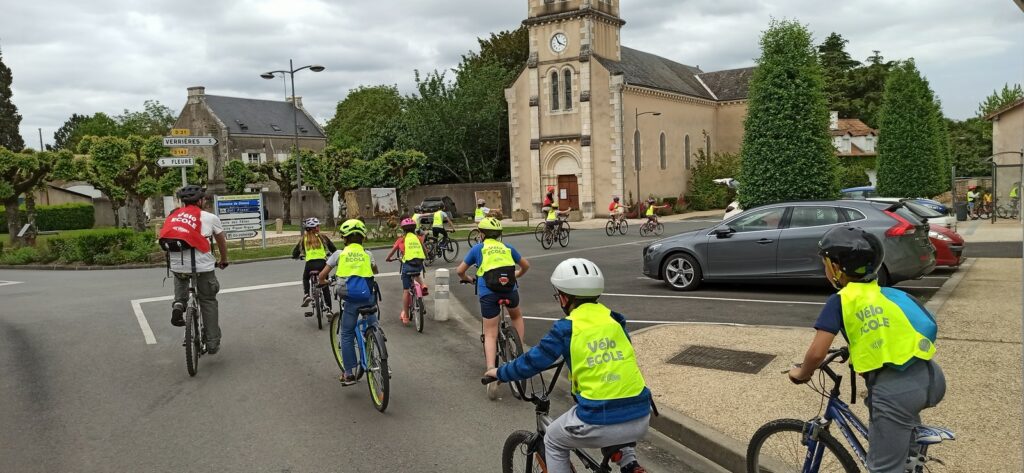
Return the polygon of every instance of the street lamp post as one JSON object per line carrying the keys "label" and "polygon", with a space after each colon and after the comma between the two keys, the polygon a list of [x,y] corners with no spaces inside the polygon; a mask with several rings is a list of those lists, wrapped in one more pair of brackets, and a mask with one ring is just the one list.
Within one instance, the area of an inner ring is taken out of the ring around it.
{"label": "street lamp post", "polygon": [[[642,151],[640,141],[639,139],[634,139],[634,150],[637,196],[637,208],[638,212],[637,216],[640,217],[641,205],[640,187],[641,155]],[[649,111],[640,113],[637,107],[635,110],[635,138],[640,137],[639,128],[639,117],[645,115],[660,116],[662,112]]]}
{"label": "street lamp post", "polygon": [[300,225],[304,218],[302,195],[301,164],[299,155],[298,114],[298,105],[295,93],[295,73],[305,69],[308,69],[314,72],[320,72],[326,69],[321,65],[307,65],[296,69],[293,64],[293,60],[289,59],[289,70],[280,70],[272,71],[261,74],[261,77],[268,80],[272,80],[277,73],[288,74],[291,80],[291,93],[293,109],[293,120],[294,142],[293,151],[296,163],[296,178],[297,192],[299,200],[299,219]]}

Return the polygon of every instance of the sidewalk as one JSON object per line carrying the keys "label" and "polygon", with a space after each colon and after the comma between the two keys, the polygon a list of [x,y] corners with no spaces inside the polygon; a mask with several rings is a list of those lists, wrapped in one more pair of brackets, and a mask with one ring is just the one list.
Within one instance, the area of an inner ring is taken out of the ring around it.
{"label": "sidewalk", "polygon": [[[700,454],[725,464],[745,454],[746,445],[755,430],[767,421],[780,418],[809,419],[818,415],[821,397],[808,388],[791,384],[781,372],[801,359],[813,335],[813,329],[753,326],[677,325],[655,327],[632,336],[641,366],[658,404],[682,414],[680,431],[700,430],[702,423],[726,435],[707,452],[688,444]],[[957,439],[934,448],[934,455],[946,462],[946,471],[969,472],[1019,471],[1022,459],[1020,406],[1022,398],[1021,299],[1021,259],[975,259],[958,285],[937,312],[939,331],[937,362],[941,364],[949,383],[946,398],[938,407],[923,412],[923,422],[949,427],[957,433]],[[670,364],[666,362],[691,344],[768,354],[776,357],[756,375]],[[851,408],[864,420],[868,415],[863,404],[864,384],[858,383],[860,401]],[[849,379],[844,379],[843,399],[849,401]]]}
{"label": "sidewalk", "polygon": [[957,231],[965,240],[968,244],[982,242],[1022,242],[1022,232],[1021,221],[1014,219],[1006,220],[1000,219],[994,224],[989,220],[970,220],[963,222],[958,222],[957,227]]}

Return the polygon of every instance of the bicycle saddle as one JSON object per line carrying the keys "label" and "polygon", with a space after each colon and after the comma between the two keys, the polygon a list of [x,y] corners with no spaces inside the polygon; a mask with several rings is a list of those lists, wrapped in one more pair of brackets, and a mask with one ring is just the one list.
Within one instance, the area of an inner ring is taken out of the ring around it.
{"label": "bicycle saddle", "polygon": [[363,316],[368,315],[372,315],[377,313],[377,307],[375,306],[366,306],[358,309],[358,314]]}
{"label": "bicycle saddle", "polygon": [[500,299],[496,302],[501,306],[506,306],[510,305],[511,301],[508,299]]}
{"label": "bicycle saddle", "polygon": [[922,445],[930,445],[940,443],[945,440],[955,440],[955,433],[945,428],[923,425],[915,428],[915,443]]}

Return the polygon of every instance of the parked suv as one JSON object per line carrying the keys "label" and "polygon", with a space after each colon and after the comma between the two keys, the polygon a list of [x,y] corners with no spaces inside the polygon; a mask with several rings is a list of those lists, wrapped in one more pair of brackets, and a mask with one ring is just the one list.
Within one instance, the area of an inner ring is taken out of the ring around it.
{"label": "parked suv", "polygon": [[423,213],[431,213],[442,209],[453,219],[458,215],[454,201],[447,196],[443,196],[439,197],[427,197],[419,205]]}
{"label": "parked suv", "polygon": [[884,262],[879,271],[879,283],[890,285],[906,280],[919,278],[931,272],[935,265],[935,249],[929,239],[929,226],[899,202],[890,204],[858,200],[799,202],[772,204],[748,210],[715,226],[681,234],[654,242],[643,249],[643,274],[651,278],[662,280],[671,288],[682,291],[694,290],[704,281],[751,282],[767,282],[791,280],[824,283],[824,268],[818,252],[818,242],[829,229],[839,226],[858,226],[874,234],[883,241],[885,252]]}

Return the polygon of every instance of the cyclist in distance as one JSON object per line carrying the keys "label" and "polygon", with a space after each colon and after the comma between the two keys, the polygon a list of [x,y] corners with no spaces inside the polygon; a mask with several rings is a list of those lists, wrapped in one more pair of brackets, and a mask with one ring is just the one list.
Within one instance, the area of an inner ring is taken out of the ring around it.
{"label": "cyclist in distance", "polygon": [[[343,250],[332,254],[327,261],[326,265],[319,275],[319,283],[324,285],[332,269],[337,268],[336,275],[339,279],[339,293],[343,300],[341,340],[344,371],[338,379],[344,387],[357,383],[353,371],[356,365],[355,342],[355,327],[359,317],[358,309],[376,304],[376,295],[374,291],[374,275],[379,272],[371,253],[362,246],[366,233],[365,223],[357,219],[349,219],[339,227],[345,243]],[[370,315],[367,320],[372,324],[376,323],[377,315]]]}
{"label": "cyclist in distance", "polygon": [[[337,251],[336,247],[329,238],[320,233],[320,221],[315,217],[306,219],[303,223],[304,232],[299,241],[293,249],[292,254],[293,259],[304,259],[306,263],[302,274],[302,278],[304,295],[301,307],[307,307],[312,301],[309,280],[309,272],[314,271],[319,272],[325,267],[328,256]],[[327,287],[323,288],[324,299],[329,309],[331,306],[331,298]]]}
{"label": "cyclist in distance", "polygon": [[390,262],[396,253],[401,252],[401,264],[400,272],[403,289],[403,303],[400,318],[404,325],[408,325],[410,320],[409,316],[406,312],[406,308],[411,304],[411,290],[413,278],[422,286],[424,295],[428,292],[427,287],[422,278],[423,267],[425,256],[423,245],[423,237],[416,234],[416,223],[411,217],[401,220],[400,227],[405,233],[397,239],[387,256],[385,260]]}
{"label": "cyclist in distance", "polygon": [[612,201],[609,205],[609,212],[615,219],[620,221],[624,219],[624,214],[625,208],[620,201],[620,197],[615,196]]}
{"label": "cyclist in distance", "polygon": [[432,227],[432,234],[436,239],[439,235],[443,235],[443,239],[438,237],[439,241],[448,239],[449,237],[445,223],[452,225],[454,229],[454,224],[451,218],[443,208],[433,212]]}
{"label": "cyclist in distance", "polygon": [[[625,317],[597,302],[604,289],[603,273],[594,262],[580,258],[572,258],[559,263],[549,279],[555,290],[555,297],[566,317],[557,321],[539,343],[523,355],[497,369],[490,369],[484,374],[504,382],[527,379],[546,369],[563,357],[568,368],[572,394],[577,404],[547,426],[544,442],[548,473],[566,473],[571,472],[569,458],[571,449],[598,448],[634,442],[642,438],[648,430],[652,398],[638,366],[627,330]],[[623,473],[639,473],[647,471],[638,464],[634,447],[622,448],[619,464]]]}
{"label": "cyclist in distance", "polygon": [[[501,313],[500,300],[508,300],[507,308],[512,325],[519,334],[520,340],[524,339],[524,323],[519,305],[520,299],[517,283],[517,279],[523,276],[529,270],[530,264],[516,249],[498,240],[502,233],[502,225],[497,219],[488,217],[481,221],[478,226],[484,240],[472,247],[456,270],[458,276],[462,282],[476,282],[483,321],[485,362],[488,369],[496,367],[497,335],[500,321],[498,317]],[[497,399],[497,382],[486,385],[489,399]],[[477,267],[476,278],[470,278],[465,274],[472,265]]]}
{"label": "cyclist in distance", "polygon": [[[219,324],[218,302],[216,298],[220,285],[214,272],[215,268],[224,268],[228,266],[227,246],[221,221],[217,216],[202,209],[206,201],[204,188],[194,185],[189,185],[181,188],[176,194],[182,205],[168,216],[161,230],[160,238],[172,238],[184,240],[195,249],[195,264],[198,275],[196,291],[207,339],[207,353],[215,354],[220,350],[221,332]],[[169,252],[169,269],[174,275],[174,301],[172,305],[171,325],[182,328],[185,324],[183,315],[188,298],[189,280],[192,274],[192,251]],[[220,261],[216,260],[210,244],[211,239],[215,240],[220,254]]]}
{"label": "cyclist in distance", "polygon": [[645,215],[647,217],[648,221],[654,224],[658,224],[658,216],[656,212],[657,209],[668,208],[671,206],[668,204],[664,204],[660,206],[654,204],[656,203],[655,198],[649,198],[647,202],[647,209]]}
{"label": "cyclist in distance", "polygon": [[808,382],[827,354],[836,334],[841,332],[848,341],[851,367],[865,379],[868,391],[866,402],[869,412],[870,445],[867,457],[867,469],[873,473],[903,473],[913,439],[912,430],[921,424],[920,412],[939,403],[945,395],[946,384],[943,372],[934,360],[937,326],[933,316],[913,297],[897,289],[880,287],[877,280],[877,272],[883,260],[884,253],[881,240],[857,227],[838,227],[827,232],[819,243],[819,252],[823,259],[827,278],[839,292],[829,297],[814,327],[817,331],[802,364],[789,372],[790,381],[799,384]]}

